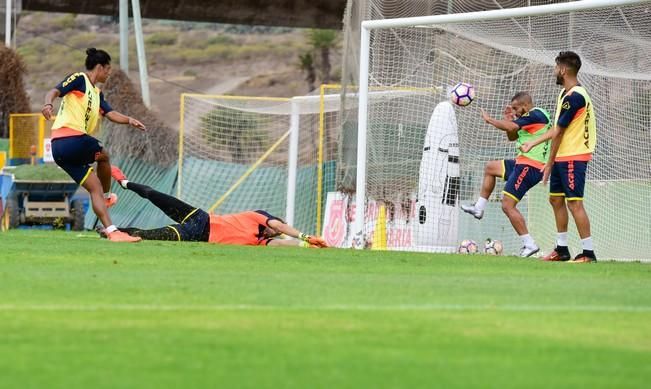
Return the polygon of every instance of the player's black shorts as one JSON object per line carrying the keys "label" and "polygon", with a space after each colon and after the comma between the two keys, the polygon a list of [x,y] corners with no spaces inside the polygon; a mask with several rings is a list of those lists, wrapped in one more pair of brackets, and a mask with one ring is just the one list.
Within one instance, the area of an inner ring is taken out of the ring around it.
{"label": "player's black shorts", "polygon": [[502,177],[501,177],[504,181],[508,180],[516,165],[516,163],[515,159],[504,159],[506,160],[502,160]]}
{"label": "player's black shorts", "polygon": [[52,152],[56,164],[69,174],[72,179],[79,184],[83,184],[86,179],[92,170],[91,164],[95,162],[97,157],[101,152],[103,148],[100,142],[92,136],[85,135],[57,138],[52,140]]}
{"label": "player's black shorts", "polygon": [[550,196],[564,196],[568,201],[579,200],[583,200],[586,174],[588,161],[570,161],[558,162],[554,162],[550,178]]}
{"label": "player's black shorts", "polygon": [[543,174],[539,168],[524,164],[517,164],[508,179],[504,187],[503,193],[517,201],[522,199],[529,189],[533,188],[537,183],[541,181]]}
{"label": "player's black shorts", "polygon": [[207,242],[209,237],[210,227],[210,219],[209,214],[201,209],[195,209],[179,224],[173,224],[166,227],[175,231],[180,241],[196,241]]}

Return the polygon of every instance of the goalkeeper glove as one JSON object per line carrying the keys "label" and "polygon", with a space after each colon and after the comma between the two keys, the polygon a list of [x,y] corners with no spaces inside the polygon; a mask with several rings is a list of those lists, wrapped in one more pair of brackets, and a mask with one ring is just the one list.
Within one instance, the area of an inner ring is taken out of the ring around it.
{"label": "goalkeeper glove", "polygon": [[320,237],[312,236],[306,234],[300,233],[299,235],[299,239],[306,243],[308,243],[310,247],[317,247],[324,248],[328,247],[328,246],[324,239]]}

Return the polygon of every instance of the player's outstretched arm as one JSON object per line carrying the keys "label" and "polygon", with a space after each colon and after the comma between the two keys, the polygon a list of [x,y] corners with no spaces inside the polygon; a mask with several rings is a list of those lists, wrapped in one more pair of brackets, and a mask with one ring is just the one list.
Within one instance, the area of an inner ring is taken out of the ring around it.
{"label": "player's outstretched arm", "polygon": [[105,116],[113,122],[120,124],[127,124],[143,131],[147,130],[143,123],[134,118],[127,116],[116,111],[109,111]]}
{"label": "player's outstretched arm", "polygon": [[46,94],[45,98],[45,102],[41,111],[46,120],[51,120],[53,116],[53,100],[60,96],[60,92],[57,88],[53,88]]}
{"label": "player's outstretched arm", "polygon": [[519,128],[518,124],[510,120],[499,120],[493,118],[489,115],[481,108],[482,117],[485,122],[501,130],[509,132],[518,132]]}
{"label": "player's outstretched arm", "polygon": [[[292,245],[301,245],[301,243],[304,243],[311,247],[319,247],[323,248],[328,247],[327,244],[323,238],[316,236],[312,236],[302,233],[293,227],[289,225],[278,220],[270,220],[268,224],[270,228],[271,227],[284,234],[294,238],[299,239],[299,241],[294,241]],[[280,241],[274,239],[268,244],[273,245],[277,241]],[[289,243],[284,245],[290,245]]]}
{"label": "player's outstretched arm", "polygon": [[520,147],[520,150],[525,153],[529,151],[534,147],[542,143],[554,138],[559,132],[558,127],[554,126],[554,127],[541,136],[536,139],[536,140],[523,143]]}

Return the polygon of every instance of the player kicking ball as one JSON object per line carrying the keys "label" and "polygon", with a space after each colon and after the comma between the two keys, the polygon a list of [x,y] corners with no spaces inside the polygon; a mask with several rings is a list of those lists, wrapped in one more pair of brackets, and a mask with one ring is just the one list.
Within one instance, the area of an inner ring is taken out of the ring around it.
{"label": "player kicking ball", "polygon": [[[141,197],[147,199],[177,223],[156,229],[120,228],[120,230],[134,237],[138,237],[145,240],[188,241],[224,244],[249,245],[289,246],[297,246],[321,248],[329,247],[321,237],[307,235],[300,232],[280,219],[262,210],[248,211],[235,214],[221,215],[213,215],[187,204],[172,196],[157,191],[148,186],[128,181],[126,177],[118,167],[111,166],[111,175],[123,188],[135,192]],[[278,239],[282,233],[295,239]],[[99,231],[102,237],[104,231]]]}
{"label": "player kicking ball", "polygon": [[463,211],[472,215],[477,219],[481,219],[489,197],[495,186],[496,177],[500,177],[506,181],[503,192],[502,209],[522,241],[520,257],[530,257],[539,251],[539,247],[529,233],[523,216],[517,208],[518,203],[530,189],[540,182],[543,176],[542,170],[547,160],[549,149],[549,141],[540,144],[526,152],[520,150],[520,146],[526,142],[538,139],[550,129],[551,125],[550,114],[545,110],[534,106],[530,94],[526,92],[519,92],[511,99],[511,103],[505,111],[505,116],[503,120],[494,119],[482,110],[482,116],[486,123],[506,132],[510,141],[515,141],[518,152],[516,159],[489,161],[486,165],[479,200],[474,204],[461,206]]}

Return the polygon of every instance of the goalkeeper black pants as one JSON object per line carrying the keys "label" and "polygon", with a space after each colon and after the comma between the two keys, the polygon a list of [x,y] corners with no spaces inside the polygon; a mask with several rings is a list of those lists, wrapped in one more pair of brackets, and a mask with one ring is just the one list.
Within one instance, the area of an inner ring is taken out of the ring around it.
{"label": "goalkeeper black pants", "polygon": [[165,227],[153,229],[123,228],[118,228],[132,236],[140,237],[146,240],[192,241],[208,241],[209,231],[210,226],[208,213],[200,209],[194,207],[170,195],[157,191],[148,186],[131,182],[127,182],[127,189],[133,191],[143,198],[147,199],[178,224],[170,225]]}

